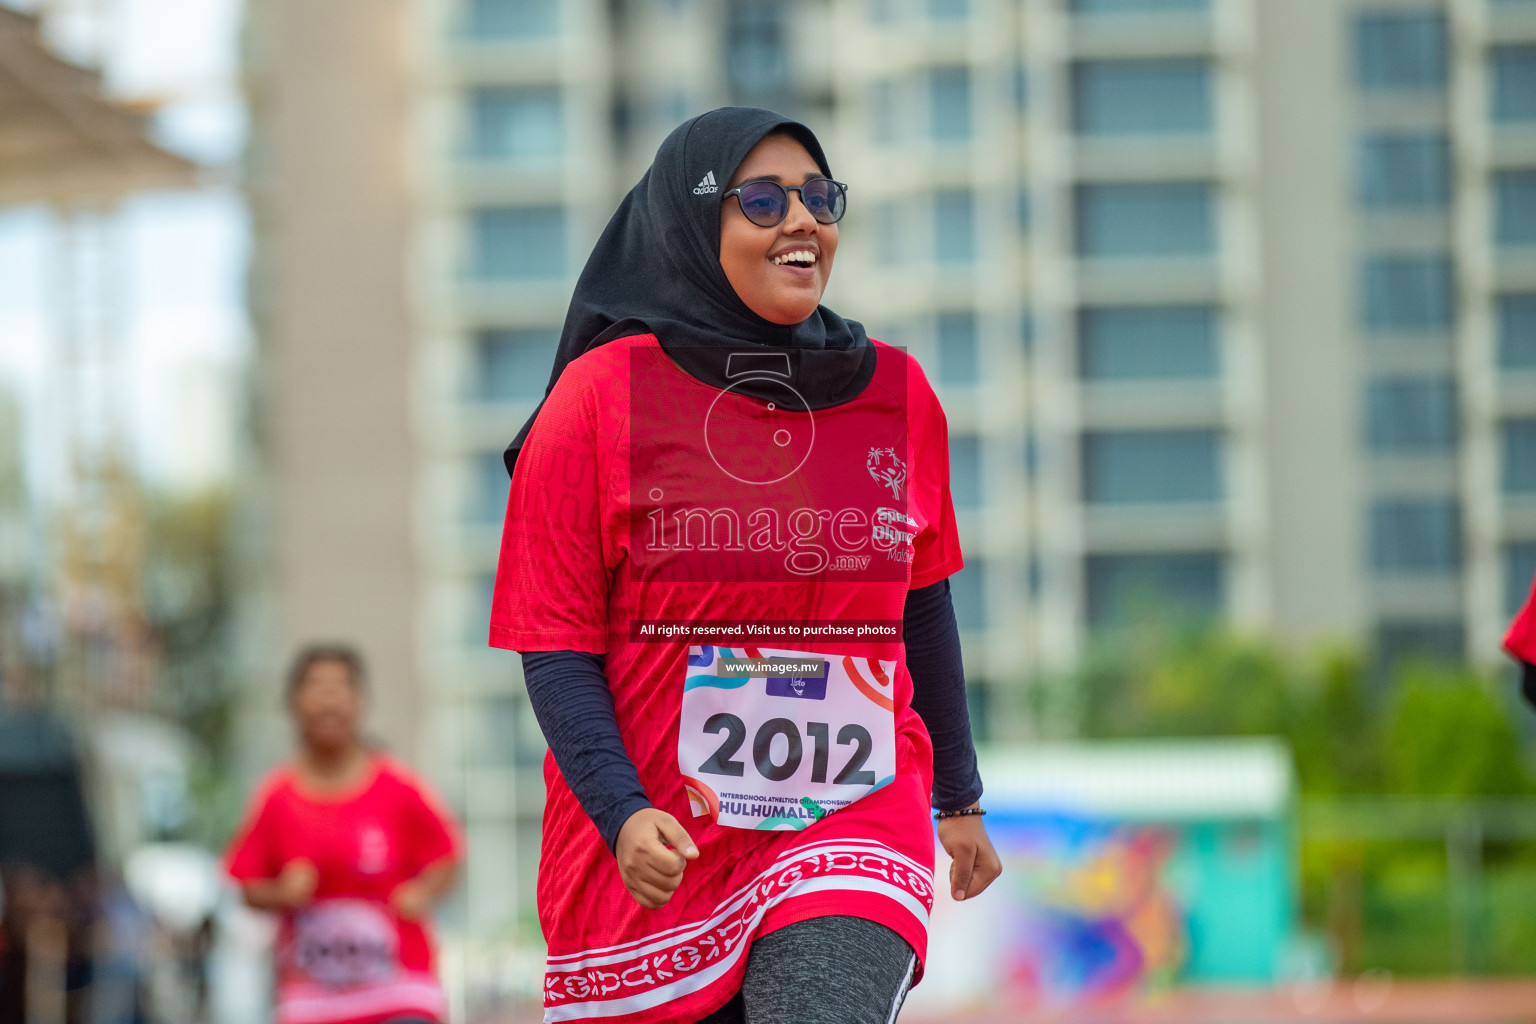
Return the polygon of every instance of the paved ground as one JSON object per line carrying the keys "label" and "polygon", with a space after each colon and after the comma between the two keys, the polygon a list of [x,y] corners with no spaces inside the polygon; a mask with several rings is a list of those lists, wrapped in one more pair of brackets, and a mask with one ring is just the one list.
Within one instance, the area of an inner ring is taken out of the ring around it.
{"label": "paved ground", "polygon": [[901,1024],[1161,1024],[1447,1024],[1536,1024],[1536,980],[1425,982],[1370,978],[1323,987],[1293,988],[1271,991],[1181,990],[1141,1001],[1048,1011],[1034,1011],[1000,1008],[942,1016],[903,1014]]}

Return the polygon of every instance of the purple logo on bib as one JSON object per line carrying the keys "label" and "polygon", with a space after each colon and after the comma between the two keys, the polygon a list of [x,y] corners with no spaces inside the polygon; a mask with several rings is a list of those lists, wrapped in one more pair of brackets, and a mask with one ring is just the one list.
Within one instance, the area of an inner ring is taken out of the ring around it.
{"label": "purple logo on bib", "polygon": [[[769,677],[766,681],[767,686],[766,691],[767,695],[816,700],[824,700],[826,696],[827,680],[827,663],[821,660],[818,674],[804,674],[788,677]],[[770,662],[795,662],[801,659],[783,658],[768,658]]]}

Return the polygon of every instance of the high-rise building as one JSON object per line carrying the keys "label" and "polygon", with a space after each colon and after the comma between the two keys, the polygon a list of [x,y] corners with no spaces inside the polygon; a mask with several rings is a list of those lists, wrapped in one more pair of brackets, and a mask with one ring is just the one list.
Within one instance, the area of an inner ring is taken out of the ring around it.
{"label": "high-rise building", "polygon": [[1492,660],[1503,619],[1536,570],[1536,5],[1532,0],[524,0],[340,0],[320,8],[293,0],[252,0],[253,187],[258,223],[256,295],[263,340],[275,624],[284,643],[317,632],[361,639],[380,668],[382,731],[424,761],[467,818],[471,840],[466,922],[477,931],[530,923],[544,749],[511,655],[485,647],[485,625],[506,488],[500,450],[541,397],[569,294],[590,244],[667,129],[723,101],[774,105],[816,128],[851,196],[828,303],[919,358],[949,411],[952,488],[969,567],[952,581],[983,733],[1022,737],[1039,727],[1023,689],[1073,663],[1094,639],[1148,612],[1267,631],[1301,647],[1331,640]]}
{"label": "high-rise building", "polygon": [[953,484],[974,577],[955,583],[976,679],[999,690],[1075,660],[1089,638],[1148,611],[1223,618],[1306,645],[1333,639],[1370,645],[1387,661],[1405,652],[1495,660],[1500,627],[1536,571],[1528,495],[1536,492],[1536,437],[1520,361],[1536,325],[1528,264],[1536,196],[1530,133],[1536,106],[1536,5],[1524,0],[1316,0],[893,0],[840,5],[836,151],[854,157],[856,190],[838,274],[848,312],[909,343],[936,379],[951,415]]}

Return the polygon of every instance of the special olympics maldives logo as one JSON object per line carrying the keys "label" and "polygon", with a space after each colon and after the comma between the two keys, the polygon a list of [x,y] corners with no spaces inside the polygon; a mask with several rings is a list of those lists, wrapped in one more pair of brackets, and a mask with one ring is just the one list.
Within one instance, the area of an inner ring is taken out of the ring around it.
{"label": "special olympics maldives logo", "polygon": [[906,465],[899,459],[892,447],[871,447],[866,462],[867,469],[871,477],[879,484],[890,489],[895,500],[900,500],[907,473]]}

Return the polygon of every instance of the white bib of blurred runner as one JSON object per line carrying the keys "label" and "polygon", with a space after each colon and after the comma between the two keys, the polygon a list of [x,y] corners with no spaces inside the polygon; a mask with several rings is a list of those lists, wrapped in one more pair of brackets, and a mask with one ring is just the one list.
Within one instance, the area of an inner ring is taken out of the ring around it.
{"label": "white bib of blurred runner", "polygon": [[292,965],[308,980],[328,988],[353,987],[381,982],[393,976],[398,970],[398,932],[394,921],[384,909],[376,904],[356,899],[322,900],[297,913],[294,924],[292,952]]}
{"label": "white bib of blurred runner", "polygon": [[895,778],[894,699],[895,661],[760,648],[731,648],[691,645],[685,672],[679,742],[679,763],[695,818],[707,814],[723,826],[748,829],[800,829],[890,783]]}

